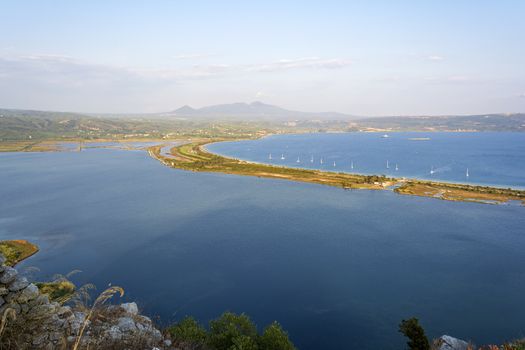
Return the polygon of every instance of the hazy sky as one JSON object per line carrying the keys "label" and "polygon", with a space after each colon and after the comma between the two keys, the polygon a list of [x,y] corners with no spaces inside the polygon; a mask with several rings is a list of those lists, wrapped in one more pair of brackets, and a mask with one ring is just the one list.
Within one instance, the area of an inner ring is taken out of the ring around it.
{"label": "hazy sky", "polygon": [[0,0],[0,107],[95,112],[155,112],[172,110],[186,104],[196,107],[221,103],[260,101],[292,109],[308,111],[338,111],[356,115],[431,114],[458,114],[504,112],[525,112],[525,0],[497,0],[329,1],[249,1],[199,0],[146,1]]}

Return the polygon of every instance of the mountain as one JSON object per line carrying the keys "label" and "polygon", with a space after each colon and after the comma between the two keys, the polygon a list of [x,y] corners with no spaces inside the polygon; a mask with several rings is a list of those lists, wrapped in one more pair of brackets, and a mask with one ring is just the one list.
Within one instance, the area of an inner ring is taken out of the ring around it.
{"label": "mountain", "polygon": [[353,119],[352,116],[340,113],[332,112],[304,112],[289,110],[276,106],[256,101],[251,103],[242,103],[222,104],[209,106],[196,109],[186,105],[168,113],[163,113],[163,116],[168,116],[186,118],[190,117],[197,118],[212,118],[256,120],[282,120],[309,119],[340,120]]}

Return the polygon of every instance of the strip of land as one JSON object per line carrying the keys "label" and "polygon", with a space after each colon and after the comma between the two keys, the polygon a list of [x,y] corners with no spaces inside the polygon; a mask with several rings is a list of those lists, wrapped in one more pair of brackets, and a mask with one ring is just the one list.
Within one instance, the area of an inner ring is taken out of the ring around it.
{"label": "strip of land", "polygon": [[519,201],[525,206],[525,191],[519,190],[461,184],[457,184],[401,178],[392,178],[381,175],[364,175],[285,167],[250,162],[226,157],[211,153],[205,149],[205,145],[214,142],[226,141],[224,139],[196,139],[184,144],[171,148],[171,154],[167,155],[160,152],[165,145],[157,145],[148,148],[149,155],[167,166],[190,171],[209,172],[217,172],[229,174],[252,176],[322,184],[348,189],[391,190],[399,194],[429,197],[453,201],[463,201],[496,204]]}
{"label": "strip of land", "polygon": [[14,265],[38,252],[39,248],[35,245],[25,240],[5,240],[0,242],[0,252],[4,257],[6,259],[5,264],[9,266],[14,266]]}

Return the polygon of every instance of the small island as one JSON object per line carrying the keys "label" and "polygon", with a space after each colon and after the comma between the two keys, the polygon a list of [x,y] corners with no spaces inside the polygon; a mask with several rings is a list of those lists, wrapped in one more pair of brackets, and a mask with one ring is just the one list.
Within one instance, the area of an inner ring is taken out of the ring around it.
{"label": "small island", "polygon": [[149,155],[167,166],[184,170],[204,172],[217,172],[229,174],[253,176],[321,184],[348,189],[391,190],[399,194],[429,197],[452,201],[463,201],[494,204],[506,203],[510,201],[521,201],[525,206],[525,191],[520,190],[462,184],[447,183],[414,179],[396,178],[387,177],[383,175],[363,175],[338,172],[332,172],[270,165],[245,161],[213,154],[206,150],[205,145],[215,142],[232,141],[232,139],[196,139],[181,145],[172,147],[169,154],[163,154],[161,151],[164,145],[157,145],[148,148]]}

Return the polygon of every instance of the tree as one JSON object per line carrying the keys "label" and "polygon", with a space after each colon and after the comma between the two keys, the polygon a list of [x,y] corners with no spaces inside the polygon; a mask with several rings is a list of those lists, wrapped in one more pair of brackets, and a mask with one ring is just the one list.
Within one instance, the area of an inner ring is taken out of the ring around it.
{"label": "tree", "polygon": [[409,340],[407,343],[409,350],[430,350],[430,345],[427,337],[426,337],[424,329],[420,326],[417,318],[411,318],[407,320],[402,320],[399,326],[399,331],[405,335]]}
{"label": "tree", "polygon": [[282,328],[279,323],[274,322],[266,328],[260,338],[260,350],[295,350],[295,348],[291,341],[289,340],[288,335]]}
{"label": "tree", "polygon": [[193,344],[198,347],[203,344],[206,340],[206,331],[193,317],[187,317],[178,323],[172,326],[168,329],[170,334],[173,338],[175,342],[180,343],[189,343]]}
{"label": "tree", "polygon": [[[222,316],[215,320],[210,321],[210,330],[208,340],[210,346],[218,350],[241,349],[246,349],[240,346],[246,346],[246,341],[245,336],[253,340],[257,339],[257,329],[248,316],[244,314],[239,315],[229,312],[225,312]],[[234,341],[234,340],[241,343],[235,345]],[[243,335],[242,339],[239,338]]]}

